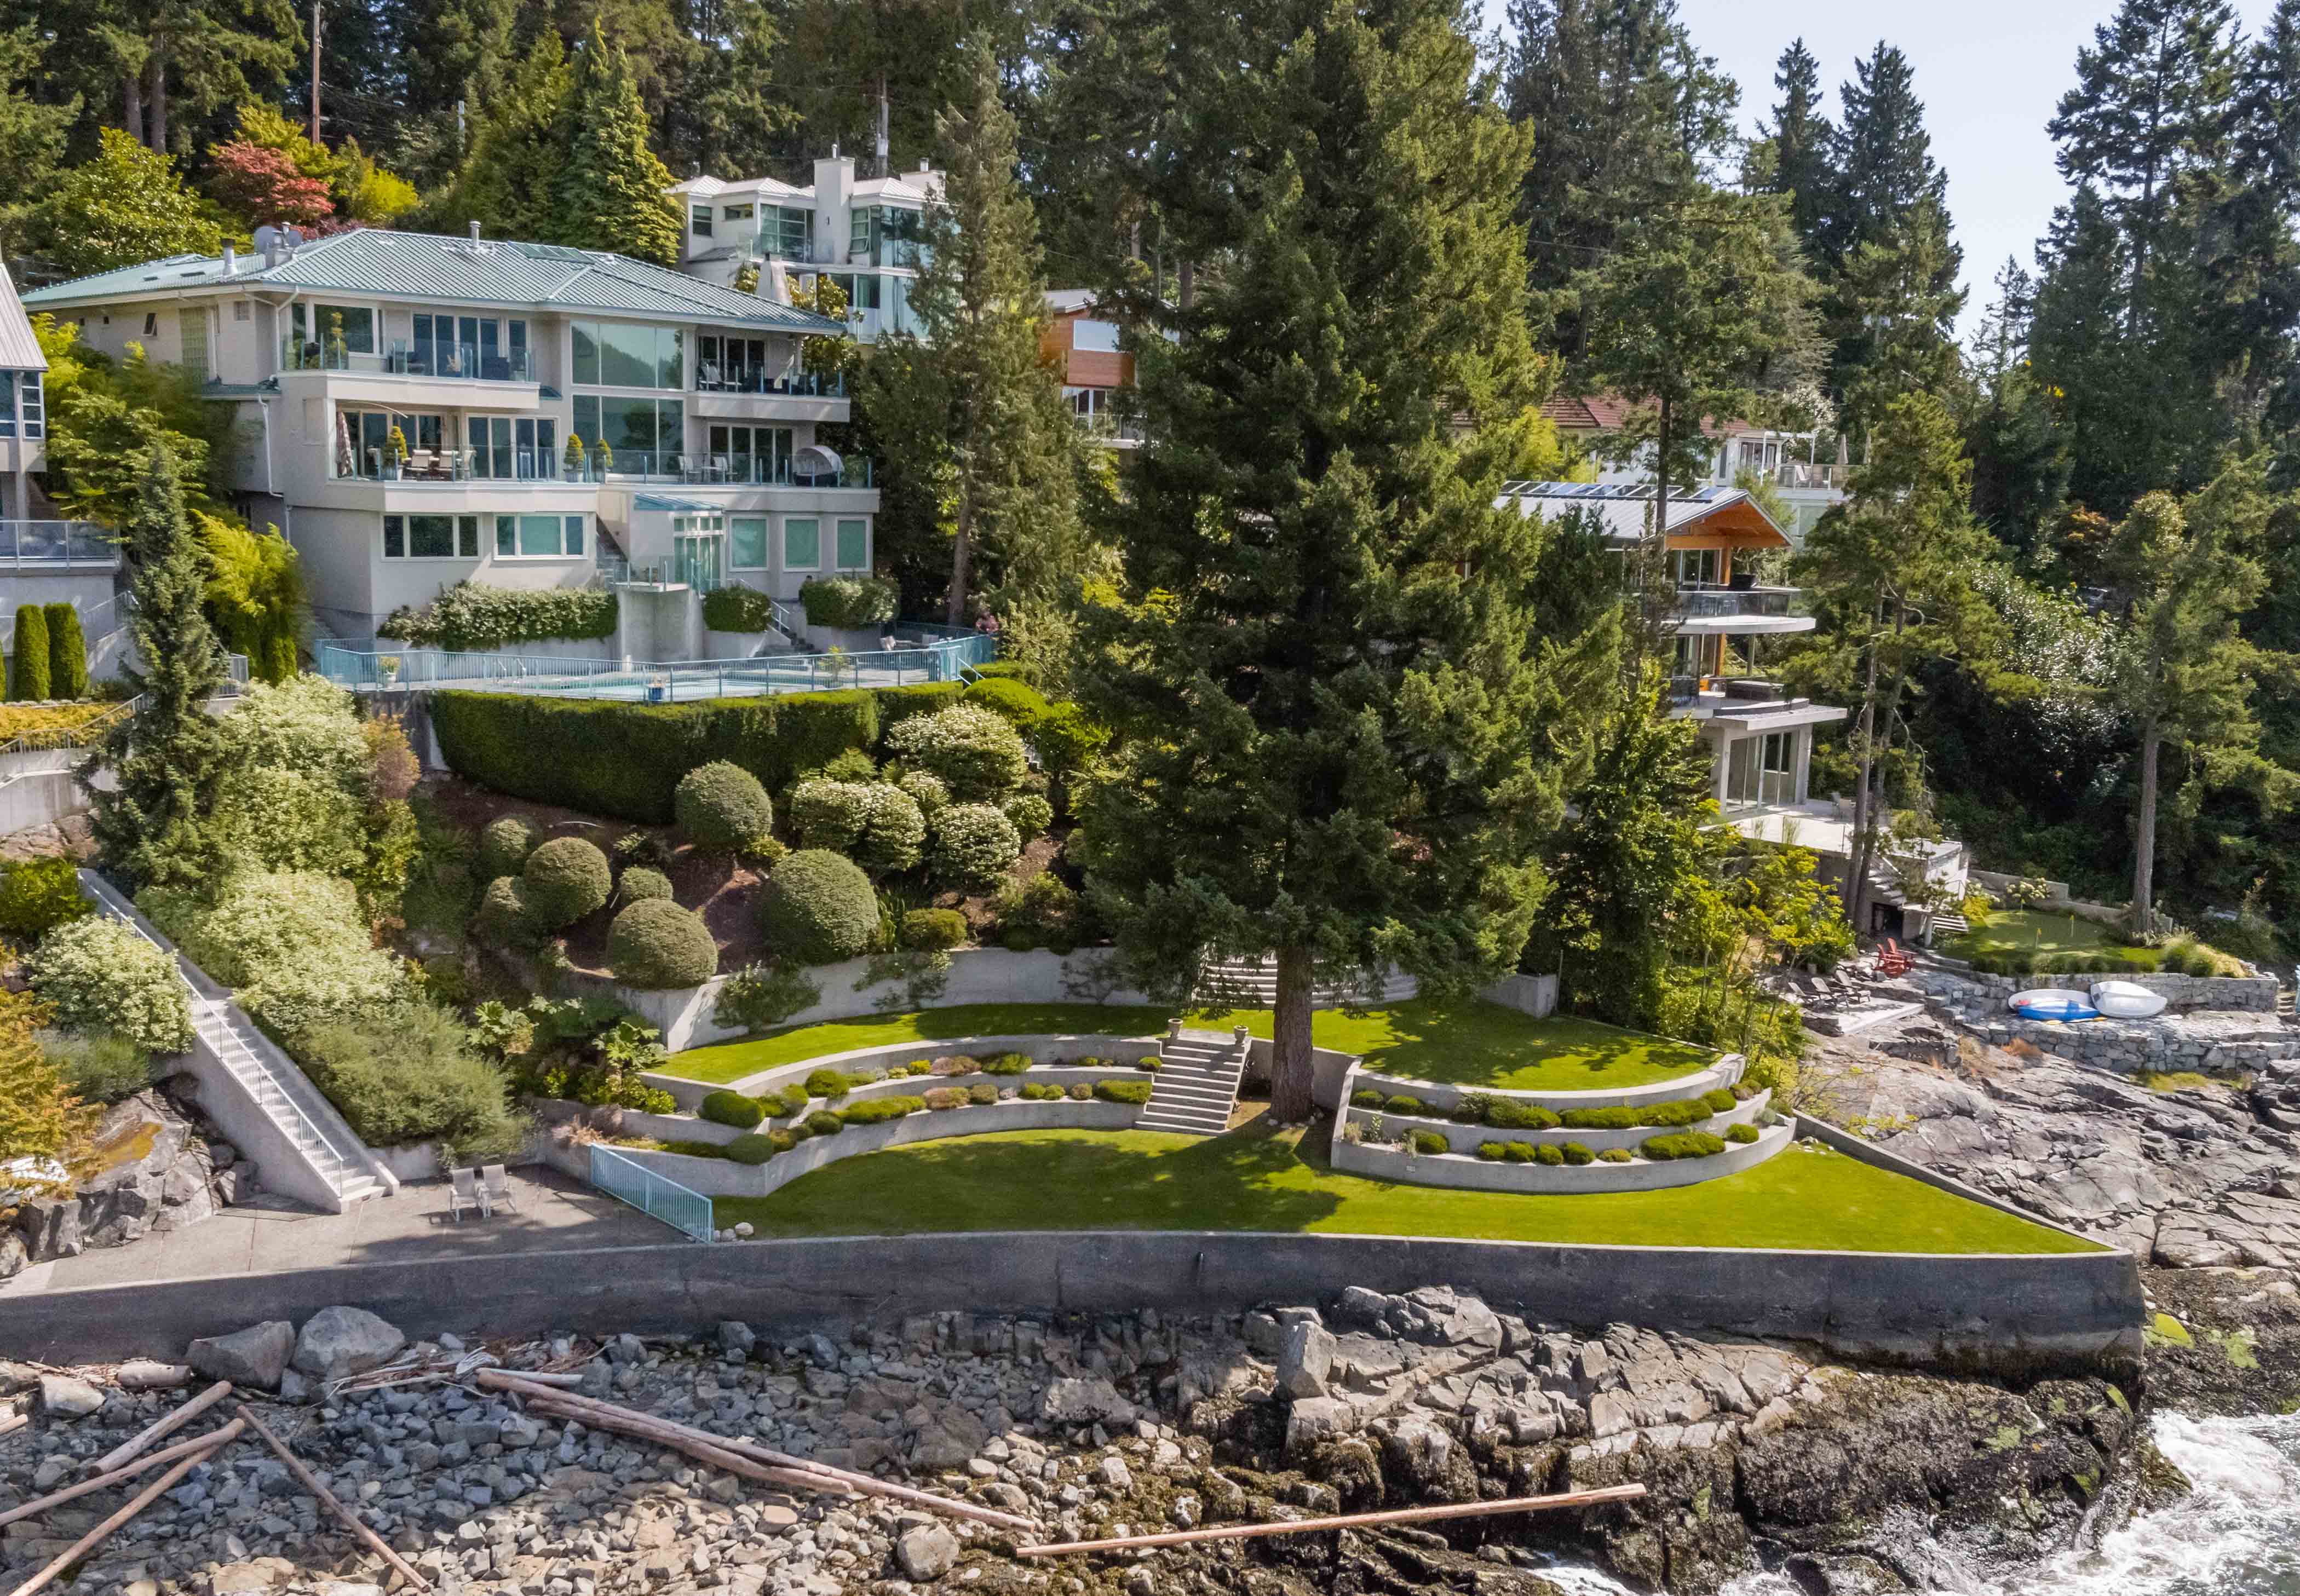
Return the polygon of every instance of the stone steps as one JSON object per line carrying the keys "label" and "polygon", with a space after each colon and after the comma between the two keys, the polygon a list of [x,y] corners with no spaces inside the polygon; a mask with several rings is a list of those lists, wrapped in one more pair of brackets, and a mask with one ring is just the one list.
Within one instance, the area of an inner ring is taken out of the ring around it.
{"label": "stone steps", "polygon": [[1226,1129],[1243,1073],[1247,1050],[1229,1038],[1189,1033],[1160,1043],[1161,1067],[1154,1080],[1152,1097],[1137,1123],[1137,1128],[1204,1135],[1220,1135]]}
{"label": "stone steps", "polygon": [[[1274,1006],[1277,995],[1277,969],[1274,959],[1229,959],[1210,968],[1200,995],[1213,998],[1213,983],[1217,981],[1246,1007],[1266,1008]],[[1329,1010],[1356,1003],[1379,1004],[1408,1001],[1419,993],[1416,977],[1391,968],[1379,982],[1362,988],[1329,983],[1312,986],[1312,1007]]]}

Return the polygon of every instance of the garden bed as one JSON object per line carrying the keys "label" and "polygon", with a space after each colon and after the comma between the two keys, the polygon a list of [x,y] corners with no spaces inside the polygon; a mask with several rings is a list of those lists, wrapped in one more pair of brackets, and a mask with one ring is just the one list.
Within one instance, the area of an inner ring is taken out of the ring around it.
{"label": "garden bed", "polygon": [[1682,1129],[1722,1135],[1732,1126],[1756,1123],[1771,1101],[1769,1090],[1738,1101],[1729,1108],[1684,1124],[1643,1124],[1616,1127],[1556,1125],[1498,1126],[1459,1122],[1434,1115],[1407,1114],[1352,1103],[1344,1124],[1371,1128],[1377,1125],[1409,1137],[1416,1132],[1442,1135],[1454,1153],[1474,1156],[1483,1143],[1521,1142],[1536,1146],[1577,1143],[1596,1152],[1616,1148],[1634,1152],[1645,1141],[1665,1131]]}
{"label": "garden bed", "polygon": [[1330,1126],[1277,1130],[1259,1120],[1221,1137],[1198,1138],[1157,1133],[1053,1130],[943,1140],[845,1161],[794,1181],[767,1199],[719,1201],[716,1224],[750,1223],[762,1237],[1016,1230],[1199,1230],[1310,1232],[1664,1247],[1704,1246],[1941,1254],[2050,1254],[2097,1251],[2097,1246],[1803,1142],[1753,1169],[1691,1186],[1645,1193],[1544,1195],[1454,1191],[1369,1179],[1334,1171],[1326,1150]]}
{"label": "garden bed", "polygon": [[1793,1127],[1783,1123],[1762,1130],[1752,1143],[1724,1143],[1705,1154],[1663,1159],[1635,1154],[1622,1161],[1596,1160],[1584,1163],[1488,1160],[1457,1151],[1437,1153],[1413,1151],[1410,1145],[1379,1145],[1343,1141],[1330,1149],[1330,1161],[1336,1171],[1426,1187],[1504,1193],[1588,1195],[1676,1189],[1712,1182],[1754,1168],[1786,1150],[1796,1135]]}
{"label": "garden bed", "polygon": [[[829,1060],[833,1056],[885,1048],[919,1051],[925,1057],[938,1052],[973,1052],[1016,1038],[1143,1037],[1163,1034],[1170,1010],[1155,1008],[1080,1003],[964,1004],[906,1013],[873,1015],[788,1028],[749,1040],[690,1050],[674,1054],[657,1074],[715,1085],[740,1082],[781,1065]],[[1095,1051],[1083,1043],[1075,1052]]]}

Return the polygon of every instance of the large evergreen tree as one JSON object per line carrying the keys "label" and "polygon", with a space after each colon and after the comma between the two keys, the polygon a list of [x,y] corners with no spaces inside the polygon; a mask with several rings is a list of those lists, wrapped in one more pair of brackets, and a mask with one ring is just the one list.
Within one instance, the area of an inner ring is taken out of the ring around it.
{"label": "large evergreen tree", "polygon": [[[1126,561],[1124,602],[1098,611],[1079,695],[1122,739],[1124,774],[1089,796],[1082,839],[1091,894],[1137,970],[1172,992],[1188,987],[1204,957],[1277,952],[1272,1115],[1282,1123],[1310,1116],[1312,979],[1396,961],[1440,991],[1463,989],[1513,968],[1544,886],[1534,850],[1562,811],[1554,753],[1568,720],[1533,653],[1524,588],[1541,530],[1494,497],[1530,438],[1538,370],[1522,314],[1521,235],[1510,220],[1530,141],[1496,112],[1450,4],[1412,0],[1359,8],[1297,0],[1264,20],[1278,58],[1195,86],[1246,128],[1221,177],[1227,204],[1212,219],[1238,252],[1187,310],[1166,313],[1178,341],[1145,337],[1139,359],[1148,436],[1115,519]],[[1459,436],[1451,418],[1465,406],[1482,424]]]}
{"label": "large evergreen tree", "polygon": [[1922,198],[1894,229],[1858,245],[1845,256],[1827,298],[1836,359],[1837,387],[1846,429],[1864,437],[1895,399],[1912,391],[1951,392],[1962,373],[1955,328],[1967,297],[1956,280],[1961,254],[1949,237],[1947,219],[1937,200]]}
{"label": "large evergreen tree", "polygon": [[2231,171],[2216,238],[2223,241],[2212,263],[2216,303],[2224,308],[2227,357],[2240,371],[2246,408],[2263,408],[2271,431],[2286,435],[2300,425],[2300,244],[2294,236],[2295,217],[2300,217],[2300,0],[2279,0],[2267,27],[2246,51],[2232,108]]}
{"label": "large evergreen tree", "polygon": [[2006,547],[2024,555],[2035,549],[2040,529],[2059,509],[2066,492],[2070,466],[2067,451],[2054,425],[2052,412],[2031,372],[2026,352],[2036,294],[2035,280],[2009,258],[1995,278],[1997,295],[1983,319],[1975,345],[1976,402],[1966,420],[1965,438],[1973,470],[1973,514]]}
{"label": "large evergreen tree", "polygon": [[[207,822],[222,772],[221,738],[205,704],[225,680],[225,657],[203,609],[207,580],[200,545],[185,506],[174,461],[155,444],[145,457],[142,499],[126,530],[135,603],[129,624],[135,661],[121,674],[138,704],[137,713],[118,722],[77,776],[91,801],[93,836],[104,868],[138,891],[146,886],[198,887],[222,864]],[[111,772],[114,786],[100,788],[93,779],[99,769]]]}
{"label": "large evergreen tree", "polygon": [[651,147],[652,128],[625,52],[596,25],[575,57],[573,75],[558,119],[556,138],[559,163],[552,184],[549,240],[584,248],[608,250],[670,267],[679,259],[686,221],[679,201],[667,191],[674,179]]}
{"label": "large evergreen tree", "polygon": [[1791,223],[1809,260],[1817,259],[1826,239],[1835,193],[1836,131],[1821,112],[1821,65],[1800,37],[1780,54],[1773,80],[1780,95],[1754,155],[1755,186],[1762,191],[1789,196]]}
{"label": "large evergreen tree", "polygon": [[121,131],[105,129],[98,158],[64,173],[31,208],[25,220],[25,237],[31,252],[62,273],[86,274],[182,254],[215,254],[221,248],[221,235],[215,210],[184,187],[171,158],[145,149]]}
{"label": "large evergreen tree", "polygon": [[[1829,224],[1825,232],[1824,258],[1832,268],[1862,245],[1884,242],[1897,236],[1918,206],[1929,202],[1946,214],[1946,175],[1934,162],[1910,62],[1897,48],[1880,40],[1868,58],[1856,62],[1854,79],[1840,86],[1843,121],[1834,149]],[[1948,279],[1954,281],[1956,260],[1952,256]]]}
{"label": "large evergreen tree", "polygon": [[562,119],[571,96],[572,75],[554,33],[546,33],[518,65],[516,75],[484,111],[469,154],[446,193],[438,199],[428,220],[439,229],[457,233],[476,220],[491,237],[545,241],[554,235],[554,180],[566,157],[560,140]]}

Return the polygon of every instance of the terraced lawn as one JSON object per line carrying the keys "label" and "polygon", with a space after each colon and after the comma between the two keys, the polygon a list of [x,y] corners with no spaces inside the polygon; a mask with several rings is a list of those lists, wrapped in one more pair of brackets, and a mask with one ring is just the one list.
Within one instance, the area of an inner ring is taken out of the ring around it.
{"label": "terraced lawn", "polygon": [[1272,1131],[1257,1120],[1220,1137],[1196,1138],[1148,1132],[1026,1131],[914,1144],[846,1160],[804,1176],[765,1199],[719,1199],[717,1225],[748,1221],[762,1236],[914,1234],[1011,1229],[1130,1230],[1194,1229],[1341,1233],[1657,1246],[1695,1245],[1946,1254],[2083,1252],[2095,1246],[1807,1143],[1794,1146],[1753,1169],[1697,1185],[1649,1193],[1546,1195],[1471,1193],[1379,1182],[1334,1172],[1326,1158],[1326,1129]]}
{"label": "terraced lawn", "polygon": [[1942,945],[1943,951],[1956,958],[1993,957],[2013,953],[2042,955],[2083,953],[2105,970],[2121,966],[2142,971],[2155,970],[2162,958],[2160,950],[2121,944],[2112,941],[2108,927],[2070,913],[2034,910],[1992,910],[1987,920]]}
{"label": "terraced lawn", "polygon": [[911,1013],[869,1016],[789,1028],[753,1039],[686,1051],[669,1059],[662,1072],[700,1082],[724,1084],[776,1066],[862,1048],[1000,1035],[1062,1035],[1137,1036],[1163,1035],[1170,1010],[1162,1008],[1109,1006],[1081,1003],[1017,1004],[962,1005]]}

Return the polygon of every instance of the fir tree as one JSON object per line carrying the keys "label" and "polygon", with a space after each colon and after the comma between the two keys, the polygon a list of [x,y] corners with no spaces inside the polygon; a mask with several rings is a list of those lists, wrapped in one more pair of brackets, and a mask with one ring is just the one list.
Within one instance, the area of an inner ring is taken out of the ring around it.
{"label": "fir tree", "polygon": [[590,38],[576,57],[572,82],[562,105],[556,138],[559,164],[552,187],[551,231],[545,236],[553,241],[590,249],[607,250],[670,267],[679,261],[686,222],[679,200],[668,192],[674,179],[651,148],[652,129],[623,48],[608,43],[596,21]]}
{"label": "fir tree", "polygon": [[1835,180],[1836,131],[1821,111],[1820,63],[1799,37],[1780,54],[1773,80],[1782,97],[1773,105],[1771,123],[1762,129],[1762,170],[1756,185],[1761,191],[1790,196],[1790,221],[1809,260],[1818,259],[1829,225]]}
{"label": "fir tree", "polygon": [[2248,404],[2264,406],[2271,431],[2284,435],[2300,424],[2300,242],[2296,242],[2291,221],[2300,212],[2300,0],[2279,0],[2265,30],[2246,53],[2232,109],[2231,172],[2219,233],[2227,242],[2213,265],[2215,302],[2225,308],[2224,360],[2241,372]]}
{"label": "fir tree", "polygon": [[[1138,357],[1148,436],[1112,520],[1126,561],[1122,602],[1098,609],[1081,668],[1080,701],[1120,734],[1129,769],[1088,798],[1083,838],[1089,893],[1138,974],[1170,992],[1188,988],[1205,956],[1277,953],[1272,1116],[1282,1123],[1310,1117],[1312,979],[1396,961],[1438,991],[1460,991],[1513,968],[1544,885],[1535,850],[1561,814],[1559,757],[1577,716],[1533,652],[1524,578],[1537,565],[1541,528],[1494,498],[1532,441],[1538,370],[1523,319],[1521,235],[1510,220],[1531,140],[1492,109],[1452,6],[1434,0],[1363,12],[1304,0],[1265,21],[1283,46],[1268,70],[1244,63],[1193,87],[1246,127],[1221,175],[1227,199],[1208,230],[1237,240],[1237,255],[1166,320],[1179,338],[1143,337]],[[1465,406],[1482,425],[1457,436],[1451,418]]]}
{"label": "fir tree", "polygon": [[490,237],[545,241],[553,237],[554,179],[565,163],[567,152],[562,139],[562,120],[571,95],[572,76],[555,31],[546,30],[521,64],[504,91],[485,108],[470,153],[431,219],[442,229],[459,233],[475,220]]}
{"label": "fir tree", "polygon": [[[135,604],[129,625],[136,661],[121,672],[132,697],[139,700],[138,714],[117,722],[77,777],[91,800],[94,839],[105,869],[132,886],[198,887],[222,864],[206,823],[222,771],[220,734],[204,705],[226,679],[224,656],[204,613],[204,569],[173,464],[163,448],[154,445],[146,456],[143,495],[128,528]],[[109,769],[117,785],[100,788],[93,779],[99,769]]]}
{"label": "fir tree", "polygon": [[[1832,268],[1862,244],[1884,242],[1898,235],[1919,205],[1929,201],[1946,216],[1946,177],[1933,159],[1911,67],[1900,50],[1880,40],[1868,58],[1856,63],[1854,80],[1839,86],[1844,121],[1835,144],[1833,189],[1824,258]],[[1959,256],[1953,253],[1947,279],[1953,282]]]}
{"label": "fir tree", "polygon": [[1890,232],[1856,245],[1845,258],[1828,297],[1842,411],[1847,429],[1860,434],[1875,426],[1895,397],[1919,389],[1946,395],[1960,378],[1962,362],[1956,342],[1956,323],[1967,299],[1956,280],[1960,254],[1948,235],[1947,220],[1938,202],[1922,198]]}
{"label": "fir tree", "polygon": [[2009,257],[1995,278],[1997,296],[1984,317],[1976,342],[1973,374],[1979,402],[1966,420],[1965,438],[1973,470],[1972,507],[1975,517],[2000,543],[2025,556],[2035,549],[2040,530],[2060,509],[2067,490],[2071,461],[2026,355],[2036,292],[2035,280]]}

